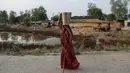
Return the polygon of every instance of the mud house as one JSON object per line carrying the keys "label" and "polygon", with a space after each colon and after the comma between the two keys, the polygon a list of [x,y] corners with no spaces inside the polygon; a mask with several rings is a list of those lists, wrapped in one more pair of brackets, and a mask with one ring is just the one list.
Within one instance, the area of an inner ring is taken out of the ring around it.
{"label": "mud house", "polygon": [[115,28],[117,30],[121,30],[122,24],[121,22],[117,21],[110,21],[109,24],[110,22],[110,27],[113,28]]}
{"label": "mud house", "polygon": [[44,20],[43,22],[42,20],[42,25],[46,25],[50,22],[53,22],[50,20]]}
{"label": "mud house", "polygon": [[118,29],[122,28],[121,27],[122,22],[118,21],[107,21],[101,20],[97,17],[91,16],[74,16],[76,17],[71,17],[70,24],[71,27],[89,27],[96,28],[97,27],[102,28],[106,27],[104,28],[108,27]]}
{"label": "mud house", "polygon": [[46,25],[50,22],[52,21],[48,20],[44,20],[42,21],[30,22],[31,25]]}
{"label": "mud house", "polygon": [[76,17],[72,17],[70,21],[70,26],[73,27],[96,27],[101,26],[102,27],[107,26],[109,22],[107,21],[100,20],[98,17],[90,16],[74,16]]}

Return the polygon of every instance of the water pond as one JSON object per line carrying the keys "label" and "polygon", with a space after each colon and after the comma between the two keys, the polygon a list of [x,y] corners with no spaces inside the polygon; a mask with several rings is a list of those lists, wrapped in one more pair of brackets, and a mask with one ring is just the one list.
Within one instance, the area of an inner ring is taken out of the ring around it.
{"label": "water pond", "polygon": [[22,43],[23,44],[34,44],[32,43],[37,44],[44,44],[51,45],[60,44],[60,39],[56,37],[44,35],[45,34],[40,34],[26,33],[11,32],[0,32],[0,42],[12,42],[16,44]]}

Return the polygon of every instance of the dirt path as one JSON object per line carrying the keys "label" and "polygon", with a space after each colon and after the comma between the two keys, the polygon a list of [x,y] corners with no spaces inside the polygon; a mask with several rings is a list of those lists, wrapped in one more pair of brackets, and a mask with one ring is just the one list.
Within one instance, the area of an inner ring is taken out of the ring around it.
{"label": "dirt path", "polygon": [[[77,70],[65,70],[65,73],[130,73],[130,52],[99,52],[97,53],[93,52],[95,53],[90,53],[83,55],[81,55],[77,56],[78,59],[80,63],[81,64],[79,69]],[[62,73],[62,70],[60,68],[60,57],[59,55],[57,56],[0,56],[0,73]]]}

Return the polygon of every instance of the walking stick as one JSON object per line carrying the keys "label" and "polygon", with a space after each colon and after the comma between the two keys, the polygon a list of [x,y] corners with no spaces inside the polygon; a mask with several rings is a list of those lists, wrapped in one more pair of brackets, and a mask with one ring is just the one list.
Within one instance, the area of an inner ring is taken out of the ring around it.
{"label": "walking stick", "polygon": [[65,57],[64,55],[63,66],[63,72],[61,73],[64,73],[65,61]]}

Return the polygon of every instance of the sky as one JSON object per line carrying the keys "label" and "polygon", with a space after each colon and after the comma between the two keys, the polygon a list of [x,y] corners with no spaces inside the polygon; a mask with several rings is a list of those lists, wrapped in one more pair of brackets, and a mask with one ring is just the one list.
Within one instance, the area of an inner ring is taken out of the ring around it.
{"label": "sky", "polygon": [[35,8],[41,6],[42,6],[47,10],[47,14],[49,18],[56,14],[58,14],[60,12],[72,12],[72,16],[80,16],[87,15],[87,11],[88,7],[87,9],[88,5],[87,6],[88,2],[92,2],[96,4],[96,6],[102,9],[103,13],[107,13],[105,14],[111,13],[110,9],[111,7],[109,3],[110,3],[110,0],[0,0],[0,10],[7,10],[9,12],[11,10],[15,11],[15,13],[16,11],[18,15],[20,11],[31,10],[29,9]]}

